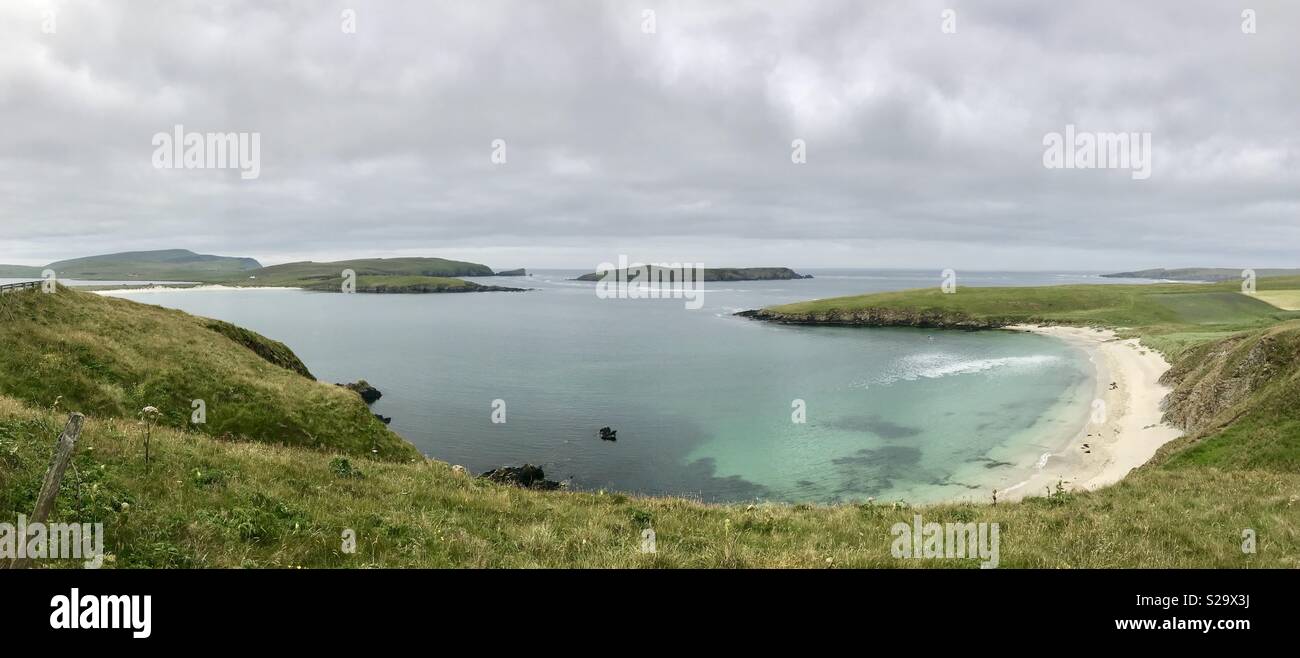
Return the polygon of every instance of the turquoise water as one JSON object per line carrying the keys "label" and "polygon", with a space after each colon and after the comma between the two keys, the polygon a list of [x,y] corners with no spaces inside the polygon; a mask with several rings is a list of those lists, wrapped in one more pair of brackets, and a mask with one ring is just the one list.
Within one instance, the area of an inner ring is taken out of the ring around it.
{"label": "turquoise water", "polygon": [[[320,379],[337,382],[366,379],[385,393],[373,410],[393,418],[391,427],[429,455],[477,471],[526,462],[542,465],[553,479],[571,479],[575,488],[693,496],[712,501],[772,500],[822,502],[866,499],[923,501],[980,497],[1025,479],[1042,454],[1057,449],[1086,417],[1093,376],[1085,355],[1055,339],[1020,333],[800,327],[765,324],[731,316],[737,310],[805,299],[938,284],[935,273],[812,270],[813,280],[709,284],[703,309],[688,310],[681,299],[598,300],[593,284],[567,281],[580,272],[544,271],[526,279],[485,279],[481,282],[538,288],[532,292],[428,295],[346,295],[277,290],[146,292],[121,296],[234,322],[289,344]],[[1012,285],[1103,281],[1084,274],[964,274],[962,285]],[[492,423],[493,400],[505,401],[506,423]],[[618,431],[617,442],[601,441],[596,431],[607,424]],[[793,401],[806,405],[806,423],[792,422]]]}

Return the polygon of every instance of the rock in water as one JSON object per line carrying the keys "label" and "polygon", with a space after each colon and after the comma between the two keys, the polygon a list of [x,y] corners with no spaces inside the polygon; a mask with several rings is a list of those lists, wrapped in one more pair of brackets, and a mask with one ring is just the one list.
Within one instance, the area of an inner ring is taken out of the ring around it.
{"label": "rock in water", "polygon": [[338,385],[358,393],[367,404],[372,404],[382,397],[382,393],[377,389],[370,385],[364,380],[358,380],[357,382],[348,384],[338,384]]}
{"label": "rock in water", "polygon": [[376,416],[375,417],[386,425],[390,424],[392,419],[391,417],[387,417],[377,413],[372,415]]}
{"label": "rock in water", "polygon": [[617,441],[616,435],[617,431],[607,426],[601,428],[599,431],[599,435],[602,440],[613,441]]}
{"label": "rock in water", "polygon": [[504,467],[487,471],[477,477],[501,484],[507,484],[535,490],[554,490],[560,488],[560,483],[555,481],[545,479],[543,468],[529,464],[517,467]]}

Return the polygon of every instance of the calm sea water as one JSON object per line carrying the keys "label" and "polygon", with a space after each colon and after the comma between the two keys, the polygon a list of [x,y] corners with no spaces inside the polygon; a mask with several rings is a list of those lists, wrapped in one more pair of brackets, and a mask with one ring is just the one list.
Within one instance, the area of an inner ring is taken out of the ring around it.
{"label": "calm sea water", "polygon": [[[348,295],[277,290],[144,292],[118,295],[233,322],[287,343],[321,380],[339,382],[367,379],[385,394],[372,409],[393,419],[391,427],[431,456],[478,471],[527,462],[541,465],[554,479],[571,479],[575,488],[693,496],[712,501],[770,500],[824,502],[865,499],[923,501],[979,497],[1025,479],[1041,455],[1058,448],[1087,415],[1093,373],[1085,355],[1051,338],[1017,333],[779,326],[732,317],[737,310],[823,297],[938,285],[937,272],[810,270],[815,280],[709,283],[702,310],[687,310],[682,300],[599,300],[591,283],[569,281],[580,271],[540,271],[527,278],[483,279],[479,282],[537,288],[527,293],[403,295]],[[1084,273],[962,273],[960,285],[1028,285],[1109,281]],[[506,423],[492,423],[493,401],[505,401]],[[596,432],[605,425],[618,430],[617,442],[601,441]],[[806,423],[791,421],[796,399],[806,406]]]}

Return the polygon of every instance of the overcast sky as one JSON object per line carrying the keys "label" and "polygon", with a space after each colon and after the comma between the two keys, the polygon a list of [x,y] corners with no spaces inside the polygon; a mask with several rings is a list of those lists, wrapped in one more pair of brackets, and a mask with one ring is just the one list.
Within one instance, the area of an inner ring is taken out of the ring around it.
{"label": "overcast sky", "polygon": [[[30,264],[111,251],[170,248],[257,258],[264,263],[374,256],[424,255],[468,259],[497,267],[591,267],[618,257],[744,266],[1114,270],[1160,266],[1300,266],[1300,14],[1297,2],[1221,1],[1115,2],[802,0],[787,2],[408,1],[194,2],[4,0],[0,19],[0,262]],[[1047,169],[1043,137],[1069,124],[1084,132],[1150,132],[1154,152],[1150,179],[1135,181],[1128,170]],[[236,170],[154,168],[154,135],[178,124],[193,132],[260,132],[260,177],[244,181]],[[791,143],[805,140],[807,163],[793,164]],[[1256,34],[1242,33],[1246,8],[1255,10]],[[506,143],[506,163],[491,162],[496,139]],[[956,33],[943,32],[947,8],[955,10]],[[345,9],[355,10],[355,34],[344,31]]]}

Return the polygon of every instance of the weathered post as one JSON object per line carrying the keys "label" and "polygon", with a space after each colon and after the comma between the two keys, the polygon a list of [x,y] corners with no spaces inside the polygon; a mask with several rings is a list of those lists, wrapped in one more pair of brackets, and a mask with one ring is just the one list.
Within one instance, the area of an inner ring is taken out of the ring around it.
{"label": "weathered post", "polygon": [[[69,463],[82,429],[84,417],[81,413],[72,412],[64,429],[58,438],[52,463],[47,472],[37,499],[36,505],[29,523],[44,523],[52,511],[60,488],[62,479]],[[28,560],[23,556],[13,560],[10,568],[26,568]]]}

